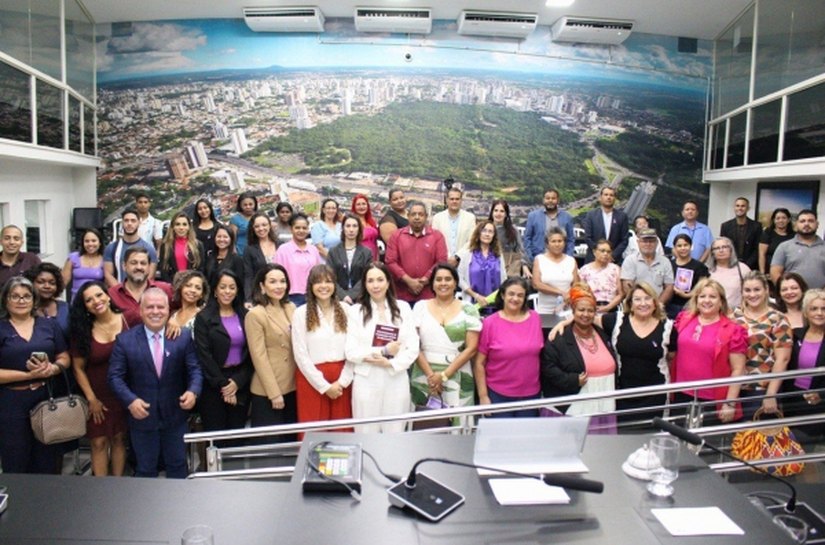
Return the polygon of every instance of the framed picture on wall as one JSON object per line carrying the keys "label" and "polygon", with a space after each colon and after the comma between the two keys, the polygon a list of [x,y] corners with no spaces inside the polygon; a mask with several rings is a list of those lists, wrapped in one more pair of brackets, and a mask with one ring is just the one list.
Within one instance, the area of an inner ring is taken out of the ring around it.
{"label": "framed picture on wall", "polygon": [[766,228],[770,225],[771,215],[776,208],[787,208],[794,219],[800,210],[807,209],[817,210],[819,191],[819,180],[813,181],[761,182],[757,183],[757,192],[755,218]]}

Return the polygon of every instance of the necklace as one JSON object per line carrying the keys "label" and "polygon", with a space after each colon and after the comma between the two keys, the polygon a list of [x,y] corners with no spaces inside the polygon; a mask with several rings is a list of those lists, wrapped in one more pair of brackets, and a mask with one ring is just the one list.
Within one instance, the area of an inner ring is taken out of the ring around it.
{"label": "necklace", "polygon": [[596,338],[595,333],[590,333],[592,334],[586,337],[580,335],[574,331],[574,335],[580,347],[584,349],[591,354],[595,354],[598,350],[598,346]]}

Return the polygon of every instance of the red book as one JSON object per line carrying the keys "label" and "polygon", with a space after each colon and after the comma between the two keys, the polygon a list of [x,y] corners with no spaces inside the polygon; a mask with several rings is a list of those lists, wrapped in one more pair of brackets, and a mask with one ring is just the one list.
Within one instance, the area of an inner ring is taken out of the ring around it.
{"label": "red book", "polygon": [[385,346],[391,342],[397,341],[399,336],[399,327],[377,324],[375,330],[372,345],[374,347],[381,347]]}

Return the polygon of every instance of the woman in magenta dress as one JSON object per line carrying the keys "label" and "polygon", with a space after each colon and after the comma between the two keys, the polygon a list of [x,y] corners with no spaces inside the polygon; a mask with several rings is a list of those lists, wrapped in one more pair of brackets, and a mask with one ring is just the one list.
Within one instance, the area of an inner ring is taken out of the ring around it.
{"label": "woman in magenta dress", "polygon": [[379,233],[377,225],[372,213],[370,203],[365,195],[360,194],[353,197],[351,211],[359,217],[363,226],[363,238],[361,243],[371,251],[374,261],[379,259],[379,254],[377,244]]}
{"label": "woman in magenta dress", "polygon": [[87,436],[90,440],[92,473],[96,476],[123,476],[126,460],[125,436],[127,429],[126,410],[110,390],[107,381],[109,362],[116,336],[128,327],[119,309],[111,302],[104,284],[99,281],[89,281],[82,286],[72,304],[71,311],[72,340],[70,353],[76,380],[89,404],[90,416],[87,426]]}

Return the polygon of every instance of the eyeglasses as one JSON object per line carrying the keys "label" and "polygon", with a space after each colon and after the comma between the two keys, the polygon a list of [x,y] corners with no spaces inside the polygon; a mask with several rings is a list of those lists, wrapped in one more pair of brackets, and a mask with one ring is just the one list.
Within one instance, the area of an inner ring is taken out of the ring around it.
{"label": "eyeglasses", "polygon": [[712,247],[712,251],[730,250],[732,246],[728,245],[723,245],[725,246]]}
{"label": "eyeglasses", "polygon": [[23,295],[12,294],[8,296],[8,300],[15,303],[24,302],[33,302],[33,295],[29,294]]}

